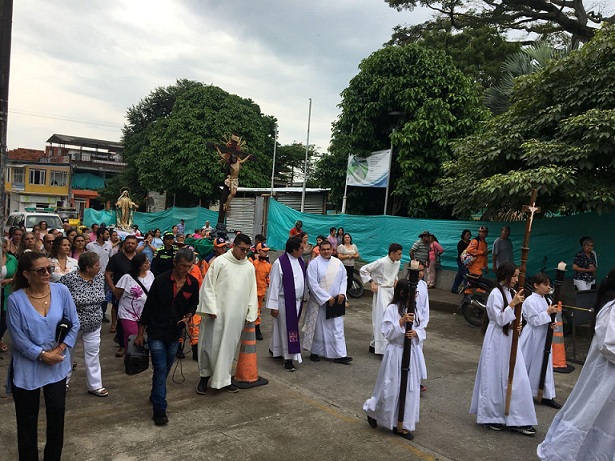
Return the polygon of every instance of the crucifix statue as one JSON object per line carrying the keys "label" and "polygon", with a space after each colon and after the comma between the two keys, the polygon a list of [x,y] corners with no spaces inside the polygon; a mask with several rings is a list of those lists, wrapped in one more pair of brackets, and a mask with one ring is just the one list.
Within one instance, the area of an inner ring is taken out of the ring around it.
{"label": "crucifix statue", "polygon": [[207,143],[207,147],[211,147],[215,148],[220,158],[225,164],[225,172],[226,176],[221,195],[218,219],[218,224],[224,225],[226,214],[230,209],[230,204],[236,193],[239,186],[239,174],[241,167],[252,156],[251,154],[245,155],[247,153],[241,149],[245,147],[245,142],[237,134],[232,134],[224,145]]}

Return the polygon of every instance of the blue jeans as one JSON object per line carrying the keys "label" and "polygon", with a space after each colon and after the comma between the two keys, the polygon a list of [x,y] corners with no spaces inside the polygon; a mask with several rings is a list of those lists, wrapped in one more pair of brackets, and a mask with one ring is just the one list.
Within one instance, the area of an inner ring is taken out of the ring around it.
{"label": "blue jeans", "polygon": [[166,395],[166,381],[175,359],[178,347],[178,341],[166,342],[160,340],[148,339],[148,343],[151,354],[153,370],[151,399],[154,412],[159,412],[166,411],[167,406]]}
{"label": "blue jeans", "polygon": [[458,259],[457,261],[458,271],[455,277],[451,290],[457,292],[459,287],[463,280],[464,274],[465,276],[468,272],[468,268]]}

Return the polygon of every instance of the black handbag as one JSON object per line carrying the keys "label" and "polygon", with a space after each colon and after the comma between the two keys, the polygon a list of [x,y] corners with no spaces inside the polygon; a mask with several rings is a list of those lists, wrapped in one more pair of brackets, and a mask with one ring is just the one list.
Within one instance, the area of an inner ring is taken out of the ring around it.
{"label": "black handbag", "polygon": [[340,304],[337,297],[335,297],[335,302],[332,306],[327,303],[326,308],[326,319],[330,319],[338,317],[345,315],[345,307],[346,299],[344,296]]}
{"label": "black handbag", "polygon": [[73,324],[67,317],[63,317],[57,326],[56,330],[56,334],[55,336],[57,344],[59,345],[63,343],[68,333],[72,328]]}
{"label": "black handbag", "polygon": [[140,373],[148,369],[150,356],[147,342],[144,342],[144,346],[138,346],[133,343],[137,335],[130,335],[124,359],[125,370],[128,375],[132,375]]}

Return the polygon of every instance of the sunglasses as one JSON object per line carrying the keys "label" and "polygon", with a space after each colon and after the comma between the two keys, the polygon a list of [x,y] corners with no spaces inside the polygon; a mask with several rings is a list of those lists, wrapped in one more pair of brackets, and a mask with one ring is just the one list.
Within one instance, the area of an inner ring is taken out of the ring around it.
{"label": "sunglasses", "polygon": [[243,253],[248,253],[250,250],[249,246],[248,248],[240,247],[238,246],[237,248]]}
{"label": "sunglasses", "polygon": [[52,273],[55,271],[55,267],[50,265],[51,266],[37,268],[37,269],[30,270],[30,272],[34,272],[38,274],[39,276],[43,276],[47,273],[51,274]]}

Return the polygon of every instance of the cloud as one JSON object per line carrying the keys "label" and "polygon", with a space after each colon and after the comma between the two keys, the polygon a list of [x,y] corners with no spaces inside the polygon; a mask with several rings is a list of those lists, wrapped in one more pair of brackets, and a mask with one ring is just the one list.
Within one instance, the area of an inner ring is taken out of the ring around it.
{"label": "cloud", "polygon": [[275,116],[279,120],[280,142],[306,141],[308,98],[313,100],[310,142],[325,150],[328,146],[332,123],[338,115],[339,94],[357,72],[358,64],[390,38],[392,27],[399,23],[424,21],[427,13],[398,13],[381,0],[236,0],[231,2],[220,0],[141,0],[41,2],[37,0],[20,0],[14,4],[8,140],[9,147],[43,148],[45,140],[55,132],[119,141],[127,108],[137,103],[157,87],[170,85],[180,78],[192,79],[216,85],[229,92],[254,100],[265,114]]}

